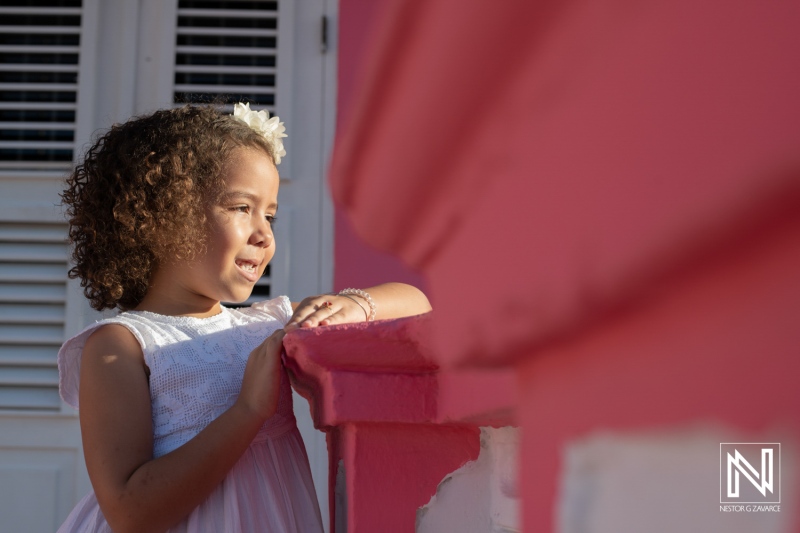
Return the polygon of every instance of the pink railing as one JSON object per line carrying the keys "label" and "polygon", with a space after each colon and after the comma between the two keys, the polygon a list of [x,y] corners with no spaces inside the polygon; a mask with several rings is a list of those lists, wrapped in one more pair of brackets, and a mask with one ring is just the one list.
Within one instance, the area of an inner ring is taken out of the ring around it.
{"label": "pink railing", "polygon": [[507,425],[513,422],[514,380],[511,372],[485,373],[442,372],[430,354],[427,339],[430,315],[418,317],[296,331],[285,337],[286,361],[296,388],[310,401],[315,427],[327,433],[330,466],[329,487],[332,533],[414,532],[417,509],[428,503],[445,476],[478,456],[480,447],[478,426]]}

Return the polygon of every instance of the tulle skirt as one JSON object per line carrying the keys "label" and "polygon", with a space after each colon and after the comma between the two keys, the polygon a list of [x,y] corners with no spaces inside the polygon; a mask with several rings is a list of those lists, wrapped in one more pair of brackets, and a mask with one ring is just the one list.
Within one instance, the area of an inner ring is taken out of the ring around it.
{"label": "tulle skirt", "polygon": [[[305,448],[297,428],[293,428],[277,437],[257,437],[220,485],[184,520],[169,530],[170,533],[321,533],[323,528]],[[59,529],[57,533],[112,533],[99,507],[93,491],[81,500]]]}

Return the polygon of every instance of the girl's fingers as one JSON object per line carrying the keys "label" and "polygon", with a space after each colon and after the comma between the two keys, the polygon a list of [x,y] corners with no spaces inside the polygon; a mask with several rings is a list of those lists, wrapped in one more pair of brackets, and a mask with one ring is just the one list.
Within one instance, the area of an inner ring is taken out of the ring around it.
{"label": "girl's fingers", "polygon": [[331,301],[326,300],[320,304],[308,314],[304,319],[299,322],[299,327],[314,327],[320,325],[327,325],[331,323],[330,319],[338,312]]}
{"label": "girl's fingers", "polygon": [[272,416],[277,408],[280,382],[280,361],[282,342],[285,332],[281,330],[277,330],[266,339],[250,353],[246,365],[239,395],[237,402],[247,407],[249,412],[256,413],[264,419]]}
{"label": "girl's fingers", "polygon": [[286,328],[290,330],[299,327],[312,327],[318,325],[320,321],[330,315],[332,303],[329,295],[323,295],[304,299],[298,306],[289,322],[287,323]]}
{"label": "girl's fingers", "polygon": [[286,330],[364,321],[365,317],[363,308],[350,299],[336,295],[322,295],[308,298],[300,303],[285,328]]}
{"label": "girl's fingers", "polygon": [[334,311],[332,306],[327,309],[331,312],[319,321],[319,325],[330,325],[342,322],[339,319],[341,314],[340,311]]}

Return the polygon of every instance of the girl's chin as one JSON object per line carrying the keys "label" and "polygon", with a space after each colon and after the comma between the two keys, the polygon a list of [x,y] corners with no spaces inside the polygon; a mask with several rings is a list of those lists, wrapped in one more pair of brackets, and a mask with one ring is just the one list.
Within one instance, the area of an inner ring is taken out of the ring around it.
{"label": "girl's chin", "polygon": [[247,301],[248,298],[250,298],[252,291],[251,291],[246,294],[239,293],[235,294],[232,294],[230,299],[225,300],[226,302],[231,304],[240,305]]}
{"label": "girl's chin", "polygon": [[253,289],[252,285],[248,287],[240,286],[229,286],[220,291],[216,295],[218,301],[228,304],[241,305],[251,296]]}

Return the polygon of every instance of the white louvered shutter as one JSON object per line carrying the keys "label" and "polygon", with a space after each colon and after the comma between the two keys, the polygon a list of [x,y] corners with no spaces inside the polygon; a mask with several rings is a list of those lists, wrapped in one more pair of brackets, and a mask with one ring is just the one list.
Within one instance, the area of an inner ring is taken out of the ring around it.
{"label": "white louvered shutter", "polygon": [[65,227],[59,224],[0,223],[0,409],[25,410],[58,410],[61,404],[58,393],[58,377],[56,365],[56,354],[63,340],[65,316],[66,288],[66,262]]}
{"label": "white louvered shutter", "polygon": [[[4,0],[0,6],[0,180],[28,180],[57,179],[69,169],[73,161],[82,6],[81,0]],[[58,411],[61,407],[58,392],[56,354],[64,338],[67,268],[66,224],[38,222],[35,216],[0,221],[0,410],[23,411]]]}
{"label": "white louvered shutter", "polygon": [[69,168],[73,159],[81,11],[81,0],[21,1],[5,0],[0,7],[0,170],[27,170],[40,171],[50,169],[63,170]]}
{"label": "white louvered shutter", "polygon": [[[281,165],[281,210],[276,232],[280,250],[260,284],[256,298],[288,293],[294,299],[331,288],[332,235],[322,243],[320,230],[333,227],[322,178],[325,151],[333,131],[335,54],[320,54],[319,22],[336,0],[267,2],[258,0],[0,0],[0,486],[7,489],[0,501],[0,531],[53,532],[74,505],[91,488],[82,460],[81,440],[76,412],[58,400],[56,353],[66,334],[72,335],[100,316],[89,309],[76,280],[67,281],[66,225],[58,206],[63,177],[92,136],[114,122],[179,101],[203,101],[220,94],[232,101],[244,99],[280,115],[289,130],[288,156]],[[324,440],[313,431],[307,408],[298,417],[325,515],[327,458]],[[292,211],[302,224],[291,225]],[[293,263],[291,281],[288,276],[290,255]],[[293,146],[304,155],[295,158]]]}
{"label": "white louvered shutter", "polygon": [[274,1],[179,0],[176,51],[175,84],[174,99],[176,103],[213,101],[223,97],[226,103],[249,101],[253,107],[266,107],[273,113],[276,98],[278,3]]}
{"label": "white louvered shutter", "polygon": [[[287,122],[290,108],[287,90],[283,90],[283,78],[287,77],[291,51],[290,9],[279,9],[278,1],[246,0],[178,0],[174,92],[173,98],[174,104],[210,102],[223,103],[226,110],[231,113],[235,102],[249,102],[254,109],[267,109],[271,115],[280,112],[281,120]],[[275,285],[272,264],[270,264],[245,305],[269,298]],[[288,242],[281,234],[286,232],[288,218],[280,220],[275,229],[278,239],[284,243]],[[288,156],[281,164],[281,175],[286,177],[291,160]],[[283,28],[279,39],[278,33],[279,23]],[[284,248],[281,253],[288,256],[288,250]],[[286,0],[280,4],[288,4],[290,0]]]}

